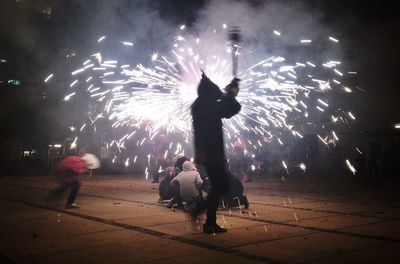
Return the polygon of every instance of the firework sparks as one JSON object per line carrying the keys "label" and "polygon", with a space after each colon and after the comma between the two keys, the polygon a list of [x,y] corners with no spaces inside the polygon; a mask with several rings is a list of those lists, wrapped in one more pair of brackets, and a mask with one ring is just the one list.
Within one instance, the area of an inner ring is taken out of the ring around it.
{"label": "firework sparks", "polygon": [[46,83],[51,80],[51,77],[52,79],[54,75],[52,74],[51,74],[47,76],[44,81]]}
{"label": "firework sparks", "polygon": [[306,167],[307,168],[305,164],[304,163],[300,163],[298,167],[303,171],[306,171]]}
{"label": "firework sparks", "polygon": [[[168,54],[153,53],[149,55],[151,66],[140,64],[132,66],[100,52],[94,53],[70,74],[74,77],[69,86],[69,90],[64,100],[72,100],[78,93],[79,88],[89,93],[91,109],[89,116],[90,121],[80,132],[84,132],[89,125],[95,127],[98,117],[110,119],[117,138],[104,140],[103,144],[108,147],[117,147],[119,155],[125,158],[116,157],[113,161],[119,161],[127,167],[135,163],[140,153],[147,162],[145,173],[147,180],[151,161],[151,151],[147,145],[156,140],[160,133],[166,133],[169,141],[169,150],[164,152],[164,156],[190,153],[191,131],[190,106],[196,97],[196,88],[203,70],[219,87],[224,87],[232,78],[229,60],[232,52],[241,57],[244,69],[237,74],[242,83],[238,99],[242,106],[242,111],[232,119],[224,120],[227,138],[233,139],[235,134],[241,131],[246,131],[260,137],[268,137],[270,142],[274,142],[284,146],[288,137],[303,138],[304,132],[299,124],[312,123],[309,117],[311,109],[322,114],[328,113],[334,123],[346,116],[355,121],[354,115],[350,112],[343,112],[343,116],[331,116],[332,108],[327,99],[323,97],[328,91],[336,89],[346,93],[351,92],[351,88],[345,86],[340,78],[351,72],[337,69],[338,65],[344,68],[340,60],[332,60],[319,64],[306,59],[292,63],[290,59],[282,56],[270,56],[254,59],[252,48],[226,45],[222,42],[220,55],[204,52],[200,47],[201,39],[185,35],[186,25],[181,25],[179,33],[171,44],[172,48]],[[317,135],[321,142],[327,146],[332,141],[339,141],[335,132],[331,131],[329,135]],[[253,151],[263,147],[264,142],[259,140],[247,141]],[[115,41],[121,46],[134,47],[133,42],[125,41]],[[312,45],[313,39],[299,39],[297,43]],[[100,43],[113,41],[103,36],[96,40]],[[289,165],[282,160],[282,164],[288,175]],[[340,41],[330,36],[328,40],[336,43]],[[134,153],[130,152],[128,146],[135,145]],[[305,171],[306,167],[304,163],[300,163],[299,168]],[[281,32],[276,30],[271,33],[281,37]],[[332,76],[322,77],[328,69]],[[227,24],[222,24],[222,30],[226,33]],[[52,73],[45,79],[46,83],[53,77]]]}
{"label": "firework sparks", "polygon": [[133,46],[133,43],[131,42],[125,41],[121,41],[122,44],[126,46]]}
{"label": "firework sparks", "polygon": [[354,166],[352,165],[348,159],[345,160],[346,165],[351,172],[355,175],[356,174],[356,170]]}
{"label": "firework sparks", "polygon": [[362,155],[364,154],[362,153],[364,152],[360,151],[360,149],[356,147],[357,152]]}
{"label": "firework sparks", "polygon": [[329,39],[330,40],[336,43],[340,42],[339,41],[339,40],[335,38],[330,36]]}

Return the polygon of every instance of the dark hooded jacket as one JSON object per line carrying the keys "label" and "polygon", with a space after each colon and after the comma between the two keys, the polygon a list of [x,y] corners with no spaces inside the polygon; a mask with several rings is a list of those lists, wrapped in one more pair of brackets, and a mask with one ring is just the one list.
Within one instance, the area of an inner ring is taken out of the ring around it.
{"label": "dark hooded jacket", "polygon": [[223,164],[225,159],[223,137],[222,118],[229,118],[237,114],[240,110],[241,106],[235,98],[234,94],[230,92],[224,95],[216,84],[215,84],[203,74],[198,87],[198,97],[192,105],[193,128],[194,132],[195,160],[195,164],[203,164],[206,160]]}

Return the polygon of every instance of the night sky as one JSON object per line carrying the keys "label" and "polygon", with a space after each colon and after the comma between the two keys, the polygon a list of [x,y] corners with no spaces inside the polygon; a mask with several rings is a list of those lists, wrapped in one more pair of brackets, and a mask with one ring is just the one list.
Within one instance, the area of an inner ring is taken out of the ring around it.
{"label": "night sky", "polygon": [[[142,43],[143,49],[131,56],[138,61],[145,55],[150,54],[148,47],[161,51],[166,48],[157,38],[166,38],[173,33],[171,29],[183,24],[195,27],[209,1],[161,0],[153,1],[57,0],[2,0],[0,4],[0,58],[8,61],[0,65],[2,111],[0,116],[3,125],[1,136],[4,140],[22,141],[26,144],[46,143],[65,136],[59,128],[68,123],[68,117],[62,118],[64,110],[62,106],[63,90],[68,73],[80,59],[93,49],[93,41],[103,34],[119,38],[132,35],[134,31],[136,42]],[[256,7],[266,3],[273,3],[277,6],[282,5],[298,11],[315,15],[320,27],[329,29],[341,38],[345,60],[358,74],[355,85],[366,91],[353,96],[350,102],[358,116],[362,128],[368,131],[379,131],[392,128],[394,122],[400,122],[398,103],[400,93],[397,84],[399,65],[399,15],[391,1],[253,1],[242,1]],[[50,73],[56,73],[59,86],[51,89],[43,84],[43,80]],[[22,85],[17,86],[6,83],[11,79],[21,80]],[[283,19],[290,25],[292,19],[288,17]],[[68,54],[77,58],[65,59]]]}

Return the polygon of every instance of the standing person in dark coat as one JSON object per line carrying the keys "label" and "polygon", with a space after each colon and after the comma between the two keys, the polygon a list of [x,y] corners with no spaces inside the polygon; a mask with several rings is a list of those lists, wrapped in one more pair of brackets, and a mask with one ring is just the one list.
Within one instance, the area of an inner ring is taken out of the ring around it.
{"label": "standing person in dark coat", "polygon": [[222,93],[218,86],[215,84],[203,73],[198,88],[198,97],[192,105],[192,111],[194,135],[195,159],[195,163],[204,166],[211,182],[211,190],[207,197],[206,203],[207,213],[207,217],[206,222],[203,226],[203,233],[218,233],[228,231],[216,224],[216,212],[221,198],[229,188],[229,176],[226,168],[223,135],[222,118],[229,118],[237,114],[240,110],[241,106],[235,98],[239,90],[238,83],[238,79],[234,79],[225,89],[226,93]]}

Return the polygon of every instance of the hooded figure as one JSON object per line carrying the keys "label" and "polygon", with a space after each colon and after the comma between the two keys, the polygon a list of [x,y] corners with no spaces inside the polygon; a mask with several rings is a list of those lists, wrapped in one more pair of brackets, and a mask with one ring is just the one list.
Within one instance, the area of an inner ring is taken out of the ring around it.
{"label": "hooded figure", "polygon": [[175,174],[174,168],[172,167],[167,167],[165,171],[165,175],[164,179],[160,182],[159,187],[159,193],[160,199],[159,197],[158,203],[163,203],[164,200],[168,200],[173,198],[175,194],[174,190],[170,184],[171,180],[174,178]]}
{"label": "hooded figure", "polygon": [[175,173],[175,175],[179,174],[183,169],[183,164],[184,162],[190,160],[187,157],[183,156],[182,156],[178,158],[177,159],[174,165]]}
{"label": "hooded figure", "polygon": [[204,166],[211,182],[211,190],[207,197],[206,205],[207,209],[207,218],[203,232],[208,233],[226,232],[226,229],[219,227],[216,223],[216,211],[218,207],[220,199],[229,188],[229,177],[225,165],[225,158],[223,138],[223,133],[222,118],[229,118],[237,114],[240,110],[241,106],[235,98],[238,91],[238,80],[234,79],[226,88],[226,93],[222,93],[218,86],[209,79],[203,74],[198,87],[198,97],[192,105],[192,112],[194,136],[195,158],[195,163]]}
{"label": "hooded figure", "polygon": [[190,202],[196,199],[200,194],[200,192],[203,182],[193,163],[189,161],[185,161],[183,164],[183,170],[169,183],[172,185],[177,182],[180,187],[180,193],[182,200],[186,202]]}

